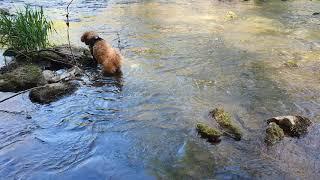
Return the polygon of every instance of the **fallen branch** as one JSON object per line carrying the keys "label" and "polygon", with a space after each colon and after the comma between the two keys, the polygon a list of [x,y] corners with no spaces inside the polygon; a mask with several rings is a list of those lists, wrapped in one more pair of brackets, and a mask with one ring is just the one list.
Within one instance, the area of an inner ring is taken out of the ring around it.
{"label": "fallen branch", "polygon": [[22,111],[17,112],[15,111],[1,110],[0,111],[0,112],[5,113],[18,115],[21,114],[21,115],[25,115],[28,114]]}
{"label": "fallen branch", "polygon": [[0,103],[4,102],[10,99],[19,95],[27,92],[35,88],[37,87],[35,87],[33,88],[31,88],[20,92],[16,93],[15,94],[8,97],[2,100],[0,100]]}

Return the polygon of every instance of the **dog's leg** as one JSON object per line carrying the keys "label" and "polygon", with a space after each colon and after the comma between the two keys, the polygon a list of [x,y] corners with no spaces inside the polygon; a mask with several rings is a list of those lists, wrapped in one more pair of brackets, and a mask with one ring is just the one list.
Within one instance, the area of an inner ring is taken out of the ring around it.
{"label": "dog's leg", "polygon": [[98,64],[98,63],[93,53],[93,46],[89,45],[91,46],[89,46],[90,52],[93,58],[94,64],[96,67]]}

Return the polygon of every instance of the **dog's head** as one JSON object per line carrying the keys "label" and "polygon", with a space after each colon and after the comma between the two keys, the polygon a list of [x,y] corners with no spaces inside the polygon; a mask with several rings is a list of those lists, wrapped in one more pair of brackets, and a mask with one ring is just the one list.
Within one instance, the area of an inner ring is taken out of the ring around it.
{"label": "dog's head", "polygon": [[90,45],[91,42],[99,37],[97,33],[92,31],[88,31],[84,33],[81,37],[81,42],[83,42],[87,45]]}

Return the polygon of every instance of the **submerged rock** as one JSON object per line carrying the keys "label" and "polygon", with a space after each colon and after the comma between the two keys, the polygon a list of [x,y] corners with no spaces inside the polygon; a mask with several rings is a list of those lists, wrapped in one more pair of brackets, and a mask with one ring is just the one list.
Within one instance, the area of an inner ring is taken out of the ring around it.
{"label": "submerged rock", "polygon": [[272,122],[270,122],[266,130],[266,134],[265,141],[267,144],[268,145],[273,145],[280,141],[284,138],[284,133],[283,131],[276,123]]}
{"label": "submerged rock", "polygon": [[293,61],[292,60],[285,62],[284,65],[289,68],[295,68],[299,67],[296,61]]}
{"label": "submerged rock", "polygon": [[226,18],[229,20],[237,18],[236,12],[235,14],[233,11],[228,11],[226,15]]}
{"label": "submerged rock", "polygon": [[45,82],[43,77],[41,68],[35,65],[30,64],[28,65],[23,65],[14,69],[11,71],[0,75],[0,91],[9,92],[16,92],[28,89],[35,87],[39,85],[43,85]]}
{"label": "submerged rock", "polygon": [[312,124],[311,120],[305,117],[299,116],[277,116],[279,117],[274,117],[266,121],[269,123],[273,122],[280,126],[280,128],[282,128],[285,133],[286,134],[293,137],[299,137],[307,133],[308,131],[308,127]]}
{"label": "submerged rock", "polygon": [[58,83],[48,84],[44,86],[33,89],[30,91],[29,96],[30,100],[37,103],[44,104],[50,103],[55,101],[66,95],[71,94],[76,90],[78,86],[76,83],[70,82],[67,82],[63,83]]}
{"label": "submerged rock", "polygon": [[220,137],[222,134],[219,130],[214,128],[210,127],[207,125],[200,123],[199,122],[196,126],[196,128],[198,132],[201,136],[202,138],[206,138],[209,142],[216,143],[221,141],[220,138]]}
{"label": "submerged rock", "polygon": [[241,140],[242,136],[242,133],[240,129],[237,125],[232,122],[231,117],[229,114],[222,109],[220,108],[215,108],[214,110],[209,113],[212,115],[212,116],[223,129],[236,140],[238,141]]}

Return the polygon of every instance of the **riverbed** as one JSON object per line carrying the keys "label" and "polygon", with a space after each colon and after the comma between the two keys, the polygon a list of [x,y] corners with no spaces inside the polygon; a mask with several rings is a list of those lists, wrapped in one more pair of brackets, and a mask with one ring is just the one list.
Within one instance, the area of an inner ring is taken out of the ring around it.
{"label": "riverbed", "polygon": [[[120,48],[124,58],[123,77],[101,77],[93,82],[85,83],[75,93],[49,105],[39,105],[31,103],[26,93],[0,104],[0,179],[214,179],[317,179],[320,174],[320,129],[319,125],[320,101],[320,15],[311,15],[320,10],[320,2],[296,0],[288,1],[249,1],[187,0],[169,1],[161,0],[78,0],[70,6],[70,34],[72,45],[85,46],[80,41],[81,34],[88,29],[96,31],[116,48]],[[308,135],[300,139],[287,137],[274,147],[267,147],[263,141],[265,135],[266,119],[276,116],[294,114],[309,117],[314,123]],[[224,136],[221,143],[213,145],[200,138],[195,130],[195,123],[200,122],[214,124],[208,114],[213,108],[221,106],[230,113],[245,135],[240,142]],[[51,38],[54,44],[67,44],[65,18],[67,1],[34,0],[21,0],[17,2],[2,0],[0,6],[9,8],[11,12],[27,3],[33,6],[43,6],[48,16],[54,23],[57,31]],[[0,93],[0,99],[7,97],[11,93]],[[298,67],[287,66],[288,62],[296,64]],[[1,65],[5,64],[1,56]]]}

